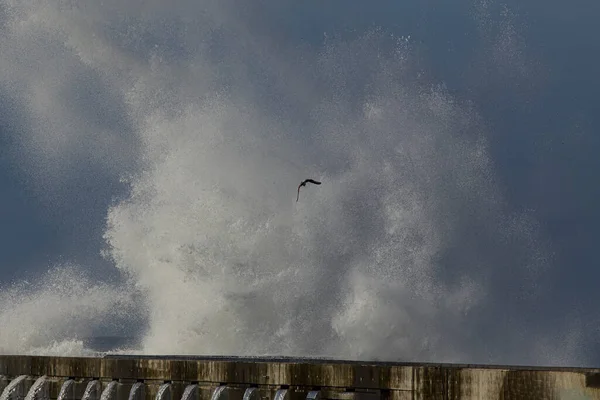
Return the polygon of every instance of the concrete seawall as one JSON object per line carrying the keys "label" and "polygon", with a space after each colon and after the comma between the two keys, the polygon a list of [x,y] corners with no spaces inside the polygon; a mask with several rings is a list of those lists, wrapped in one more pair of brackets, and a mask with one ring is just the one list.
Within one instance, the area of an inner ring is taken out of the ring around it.
{"label": "concrete seawall", "polygon": [[265,358],[207,357],[137,357],[130,356],[86,358],[20,356],[0,356],[0,400],[239,400],[331,400],[496,399],[556,399],[567,400],[600,399],[600,369],[568,368],[541,368],[439,364],[358,362],[329,360]]}

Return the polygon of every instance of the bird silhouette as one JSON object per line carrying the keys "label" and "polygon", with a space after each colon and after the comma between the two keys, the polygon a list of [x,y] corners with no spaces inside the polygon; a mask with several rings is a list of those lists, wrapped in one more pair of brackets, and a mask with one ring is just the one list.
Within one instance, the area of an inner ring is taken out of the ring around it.
{"label": "bird silhouette", "polygon": [[306,186],[307,183],[312,183],[316,185],[320,185],[322,183],[311,179],[304,179],[306,180],[302,181],[298,187],[297,200],[298,202],[299,196],[300,188],[304,186]]}

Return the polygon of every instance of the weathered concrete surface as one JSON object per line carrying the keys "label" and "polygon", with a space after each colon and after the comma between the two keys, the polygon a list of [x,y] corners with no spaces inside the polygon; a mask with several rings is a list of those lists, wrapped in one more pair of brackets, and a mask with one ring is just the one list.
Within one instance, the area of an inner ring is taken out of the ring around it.
{"label": "weathered concrete surface", "polygon": [[334,399],[338,400],[523,399],[600,400],[600,369],[566,368],[530,368],[526,367],[360,362],[297,359],[202,357],[187,358],[177,357],[132,357],[78,358],[19,356],[0,356],[0,399],[52,399],[71,400],[257,400],[317,400]]}

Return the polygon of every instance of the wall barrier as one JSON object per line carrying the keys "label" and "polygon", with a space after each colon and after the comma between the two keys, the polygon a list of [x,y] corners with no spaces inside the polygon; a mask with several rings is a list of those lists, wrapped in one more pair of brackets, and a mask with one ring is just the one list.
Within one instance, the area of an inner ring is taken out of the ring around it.
{"label": "wall barrier", "polygon": [[0,356],[0,400],[263,400],[402,400],[521,399],[600,400],[600,369],[578,368],[552,368],[438,364],[364,362],[311,359],[212,357],[141,357],[128,356],[87,358],[21,356]]}

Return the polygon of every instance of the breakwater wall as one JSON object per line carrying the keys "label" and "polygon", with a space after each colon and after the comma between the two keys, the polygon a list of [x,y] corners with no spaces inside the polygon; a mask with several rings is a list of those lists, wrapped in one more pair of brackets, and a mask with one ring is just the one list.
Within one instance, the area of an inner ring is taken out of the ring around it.
{"label": "breakwater wall", "polygon": [[0,400],[258,400],[338,400],[523,399],[600,400],[600,369],[578,368],[549,368],[472,365],[365,362],[288,358],[188,357],[150,357],[124,356],[88,358],[23,356],[0,356]]}

